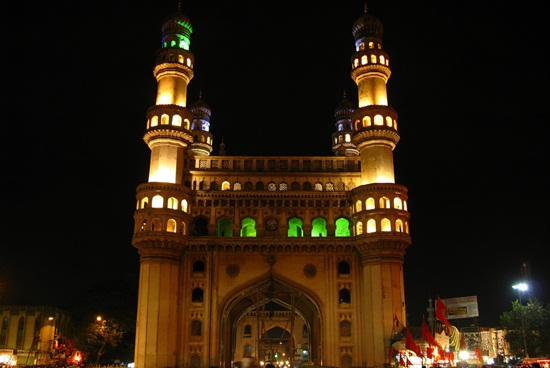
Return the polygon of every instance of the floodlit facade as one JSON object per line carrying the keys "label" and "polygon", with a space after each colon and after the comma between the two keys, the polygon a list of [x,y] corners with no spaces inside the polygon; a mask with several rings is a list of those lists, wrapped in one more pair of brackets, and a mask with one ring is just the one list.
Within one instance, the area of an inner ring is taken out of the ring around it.
{"label": "floodlit facade", "polygon": [[218,157],[213,155],[213,136],[210,130],[211,109],[201,98],[188,106],[186,88],[193,77],[194,57],[191,51],[192,22],[179,10],[162,24],[162,47],[157,53],[154,73],[158,86],[155,104],[148,109],[144,140],[151,150],[148,182],[138,185],[136,197],[135,226],[132,243],[140,255],[140,277],[135,358],[136,368],[261,366],[269,363],[294,366],[305,365],[382,367],[388,360],[394,317],[406,321],[403,265],[406,248],[411,244],[407,189],[394,181],[393,150],[398,142],[397,112],[388,105],[386,83],[390,76],[389,55],[382,47],[382,23],[366,11],[352,25],[356,51],[351,58],[351,76],[358,86],[358,102],[355,106],[345,96],[335,109],[335,131],[332,136],[332,157],[261,156],[227,156],[221,143]]}

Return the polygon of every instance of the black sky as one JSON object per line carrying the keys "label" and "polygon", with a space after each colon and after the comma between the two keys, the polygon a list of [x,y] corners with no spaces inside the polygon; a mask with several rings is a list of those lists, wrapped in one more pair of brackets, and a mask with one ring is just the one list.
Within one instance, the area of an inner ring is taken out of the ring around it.
{"label": "black sky", "polygon": [[[389,52],[392,75],[388,84],[389,104],[398,111],[401,140],[394,152],[396,181],[409,187],[412,243],[405,258],[406,297],[410,323],[419,324],[430,296],[445,298],[478,295],[480,324],[495,324],[517,295],[510,286],[520,279],[522,261],[530,261],[533,295],[549,303],[550,278],[548,228],[550,223],[548,124],[548,27],[544,1],[505,5],[498,1],[439,3],[424,1],[368,0],[368,10],[384,24],[384,48]],[[175,9],[176,1],[38,1],[3,4],[2,43],[7,51],[2,56],[4,79],[2,153],[5,163],[1,183],[4,226],[0,264],[0,304],[66,304],[74,292],[115,277],[136,280],[140,261],[131,244],[135,187],[147,179],[149,150],[142,140],[146,109],[155,103],[156,83],[151,73],[163,19]],[[230,155],[331,155],[330,138],[334,128],[333,112],[345,89],[351,101],[357,102],[357,89],[350,77],[350,59],[354,50],[351,26],[363,11],[364,1],[340,0],[260,1],[184,0],[183,11],[193,22],[191,49],[195,56],[195,77],[189,85],[189,103],[195,101],[200,91],[212,110],[211,128],[215,141],[215,155],[222,138]]]}

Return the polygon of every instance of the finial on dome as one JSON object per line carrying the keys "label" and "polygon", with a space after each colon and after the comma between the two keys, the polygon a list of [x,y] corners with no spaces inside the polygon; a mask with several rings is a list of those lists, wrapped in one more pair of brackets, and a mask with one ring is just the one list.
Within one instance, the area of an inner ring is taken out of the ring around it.
{"label": "finial on dome", "polygon": [[347,92],[345,88],[344,87],[343,94],[343,99],[347,99]]}
{"label": "finial on dome", "polygon": [[180,13],[182,10],[182,1],[180,0],[178,0],[177,5],[177,9]]}
{"label": "finial on dome", "polygon": [[367,3],[365,0],[364,7],[364,13],[368,13],[368,8]]}
{"label": "finial on dome", "polygon": [[198,98],[202,100],[202,89],[199,90],[199,94]]}

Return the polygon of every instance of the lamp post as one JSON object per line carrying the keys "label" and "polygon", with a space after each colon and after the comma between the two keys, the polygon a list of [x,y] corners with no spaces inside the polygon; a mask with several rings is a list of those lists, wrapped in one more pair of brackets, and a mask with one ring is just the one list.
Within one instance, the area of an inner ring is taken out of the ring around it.
{"label": "lamp post", "polygon": [[521,292],[525,291],[528,289],[528,285],[525,283],[519,283],[521,284],[512,285],[514,289],[518,290],[519,301],[520,307],[520,311],[522,330],[524,346],[524,350],[526,358],[529,358],[529,354],[528,354],[526,338],[525,331],[525,326],[524,322],[523,309],[521,296]]}

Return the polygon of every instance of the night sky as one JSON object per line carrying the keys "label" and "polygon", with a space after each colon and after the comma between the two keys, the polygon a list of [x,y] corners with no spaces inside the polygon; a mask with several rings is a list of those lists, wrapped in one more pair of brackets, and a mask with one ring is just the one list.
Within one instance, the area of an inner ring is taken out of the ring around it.
{"label": "night sky", "polygon": [[[401,140],[394,151],[396,182],[408,186],[412,242],[404,261],[408,323],[419,326],[429,298],[478,297],[481,325],[494,325],[518,294],[510,287],[521,278],[522,261],[530,262],[532,296],[550,302],[549,232],[550,227],[548,117],[549,68],[546,62],[549,40],[545,2],[531,1],[515,6],[498,1],[470,2],[368,0],[368,10],[384,24],[384,49],[389,52],[392,75],[388,83],[389,104],[398,111]],[[155,103],[156,82],[152,74],[155,53],[160,46],[162,20],[176,9],[176,1],[29,1],[3,3],[3,66],[2,153],[4,168],[1,180],[3,230],[0,264],[0,304],[30,304],[64,306],[79,293],[116,278],[137,281],[140,259],[131,244],[135,187],[148,179],[149,150],[142,139],[147,108]],[[357,103],[357,89],[350,76],[353,47],[352,24],[363,13],[363,0],[309,1],[183,0],[183,11],[192,21],[191,51],[195,56],[195,76],[188,89],[188,104],[196,100],[200,92],[212,110],[211,130],[215,140],[215,155],[223,138],[228,155],[332,155],[330,138],[335,128],[333,114],[345,91],[352,102]]]}

